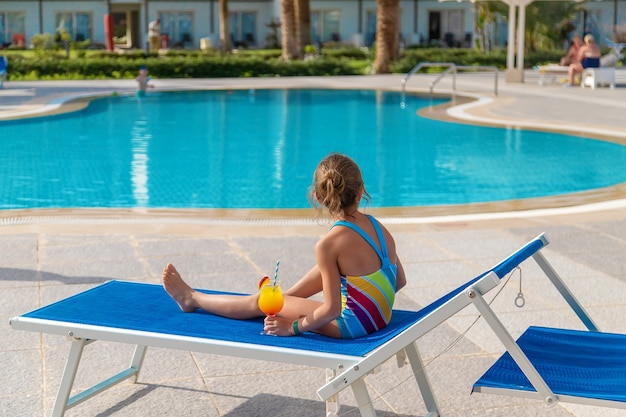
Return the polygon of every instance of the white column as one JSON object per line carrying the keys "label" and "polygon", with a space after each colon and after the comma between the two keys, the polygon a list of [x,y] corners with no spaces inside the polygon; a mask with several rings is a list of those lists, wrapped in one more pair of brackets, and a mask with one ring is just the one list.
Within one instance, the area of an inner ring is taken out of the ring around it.
{"label": "white column", "polygon": [[515,66],[515,37],[516,15],[516,5],[512,2],[508,2],[509,8],[508,31],[507,54],[507,70],[513,70]]}
{"label": "white column", "polygon": [[517,44],[518,42],[517,51],[517,69],[523,70],[524,61],[525,39],[525,14],[527,5],[522,2],[519,6],[518,15],[518,35]]}

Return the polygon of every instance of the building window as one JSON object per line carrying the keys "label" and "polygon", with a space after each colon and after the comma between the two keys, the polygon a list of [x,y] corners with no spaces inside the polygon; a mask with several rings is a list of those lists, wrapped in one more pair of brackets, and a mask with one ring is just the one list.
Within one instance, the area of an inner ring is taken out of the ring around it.
{"label": "building window", "polygon": [[365,41],[365,45],[369,47],[373,45],[376,39],[377,17],[377,10],[368,10],[366,13],[366,26]]}
{"label": "building window", "polygon": [[230,22],[231,41],[234,47],[248,47],[257,45],[256,32],[256,23],[257,17],[256,12],[229,12]]}
{"label": "building window", "polygon": [[340,33],[340,12],[337,10],[323,10],[319,11],[311,11],[311,22],[312,40],[315,42],[329,42],[327,41],[337,42],[341,41]]}
{"label": "building window", "polygon": [[112,13],[113,23],[113,37],[115,45],[130,46],[130,40],[128,35],[129,29],[129,20],[128,16],[131,12],[125,11],[123,12],[116,12]]}
{"label": "building window", "polygon": [[460,47],[466,39],[464,19],[464,9],[448,9],[446,10],[437,10],[429,11],[428,24],[428,37],[430,45],[444,45],[450,47]]}
{"label": "building window", "polygon": [[193,12],[160,12],[161,28],[161,35],[167,37],[169,44],[172,48],[183,48],[187,46],[193,45]]}
{"label": "building window", "polygon": [[92,38],[92,17],[91,13],[85,12],[60,12],[56,14],[56,31],[59,35],[62,30],[68,33],[72,40],[80,42]]}
{"label": "building window", "polygon": [[[25,29],[25,12],[0,12],[0,45],[4,46],[8,46],[13,44],[24,43]],[[22,47],[26,45],[18,45]]]}

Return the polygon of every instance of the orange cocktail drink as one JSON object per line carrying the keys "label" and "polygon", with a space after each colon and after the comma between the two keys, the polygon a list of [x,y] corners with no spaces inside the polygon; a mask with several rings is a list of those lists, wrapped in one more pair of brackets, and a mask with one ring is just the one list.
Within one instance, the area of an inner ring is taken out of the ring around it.
{"label": "orange cocktail drink", "polygon": [[261,288],[258,303],[259,308],[266,314],[270,316],[276,315],[282,308],[284,303],[283,298],[282,290],[280,285],[276,285],[266,284]]}

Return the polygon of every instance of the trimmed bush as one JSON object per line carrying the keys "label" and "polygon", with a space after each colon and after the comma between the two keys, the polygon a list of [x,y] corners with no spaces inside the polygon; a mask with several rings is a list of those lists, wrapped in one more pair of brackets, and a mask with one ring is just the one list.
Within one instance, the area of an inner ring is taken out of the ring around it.
{"label": "trimmed bush", "polygon": [[[133,78],[137,75],[139,66],[146,65],[154,78],[205,78],[295,76],[351,75],[366,74],[374,59],[373,48],[331,47],[322,48],[322,55],[311,59],[285,62],[280,59],[281,51],[277,49],[263,50],[240,50],[226,55],[218,51],[174,50],[159,54],[152,53],[147,56],[143,50],[122,54],[105,51],[79,55],[75,58],[68,59],[64,53],[57,51],[38,51],[29,55],[9,54],[9,79],[15,80],[58,79],[108,79]],[[497,50],[487,53],[471,49],[455,48],[419,48],[405,50],[402,57],[390,67],[394,73],[409,73],[419,62],[450,62],[460,66],[493,66],[503,70],[506,66],[506,50]],[[566,51],[546,51],[527,54],[525,58],[525,68],[550,62],[557,62]],[[441,72],[442,68],[430,68],[424,71]]]}
{"label": "trimmed bush", "polygon": [[29,59],[10,59],[10,76],[11,80],[28,79],[58,79],[64,77],[68,79],[99,79],[132,78],[136,76],[139,66],[145,65],[149,68],[150,74],[156,78],[208,78],[241,77],[331,75],[356,75],[360,73],[345,60],[320,58],[314,60],[285,62],[274,58],[264,58],[260,56],[248,56],[218,55],[206,56],[201,54],[182,56],[157,56],[143,57],[133,56],[122,59],[114,54],[98,54],[97,57],[69,59],[59,56],[48,55]]}

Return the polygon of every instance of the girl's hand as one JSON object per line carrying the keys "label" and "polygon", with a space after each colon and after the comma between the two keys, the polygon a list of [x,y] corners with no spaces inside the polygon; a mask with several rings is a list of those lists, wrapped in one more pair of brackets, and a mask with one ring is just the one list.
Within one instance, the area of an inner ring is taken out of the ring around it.
{"label": "girl's hand", "polygon": [[265,332],[271,335],[282,336],[292,336],[290,328],[292,321],[277,317],[267,316],[264,320],[264,328]]}

